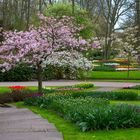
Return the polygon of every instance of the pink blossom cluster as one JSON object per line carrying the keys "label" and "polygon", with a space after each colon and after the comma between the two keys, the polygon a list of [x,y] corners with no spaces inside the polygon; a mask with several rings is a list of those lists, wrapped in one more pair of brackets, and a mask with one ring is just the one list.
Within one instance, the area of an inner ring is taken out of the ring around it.
{"label": "pink blossom cluster", "polygon": [[62,19],[58,19],[53,17],[46,17],[42,14],[38,14],[41,22],[39,27],[33,27],[33,26],[27,31],[5,31],[4,34],[5,41],[3,41],[1,46],[0,49],[0,58],[1,62],[0,67],[3,71],[8,70],[15,66],[17,63],[24,62],[29,63],[36,66],[41,65],[46,59],[49,56],[56,52],[64,50],[70,50],[68,51],[75,50],[81,51],[85,49],[86,49],[86,45],[89,43],[87,41],[83,39],[78,36],[78,32],[84,27],[75,26],[72,18],[70,17],[65,17],[65,15]]}

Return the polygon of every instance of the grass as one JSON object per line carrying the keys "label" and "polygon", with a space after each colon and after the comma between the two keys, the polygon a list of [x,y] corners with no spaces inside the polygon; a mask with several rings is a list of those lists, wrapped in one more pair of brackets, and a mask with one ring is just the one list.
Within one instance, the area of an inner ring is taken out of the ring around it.
{"label": "grass", "polygon": [[125,104],[138,105],[140,105],[140,101],[110,101],[110,103],[115,104],[123,104],[121,103]]}
{"label": "grass", "polygon": [[[120,79],[118,80],[123,79],[121,80],[127,79],[127,71],[117,71],[113,72],[101,71],[94,71],[90,72],[89,71],[86,75],[85,73],[85,77],[88,79],[113,79],[111,80],[116,79]],[[140,80],[140,71],[130,71],[130,75],[128,80],[131,79],[132,80],[136,80],[136,79]]]}
{"label": "grass", "polygon": [[[135,83],[140,83],[140,80],[129,80],[125,79],[121,80],[117,80],[105,79],[94,79],[94,81],[92,79],[92,82],[121,82],[126,83],[126,82]],[[88,81],[91,82],[91,80],[87,80],[88,83]]]}
{"label": "grass", "polygon": [[[11,92],[11,89],[7,87],[0,87],[0,94],[7,93]],[[27,88],[31,89],[29,90],[37,90],[37,87],[34,87],[32,86]]]}
{"label": "grass", "polygon": [[10,91],[12,90],[7,87],[0,87],[0,94],[5,93],[7,93],[12,92]]}
{"label": "grass", "polygon": [[130,91],[138,93],[140,96],[140,90],[134,89],[120,89],[115,91],[125,91],[123,92],[127,91],[125,92],[130,92]]}
{"label": "grass", "polygon": [[14,104],[18,107],[27,108],[33,111],[34,113],[39,114],[44,118],[48,120],[50,123],[54,123],[59,131],[63,133],[64,139],[65,140],[139,140],[140,136],[140,129],[133,129],[135,128],[129,129],[122,129],[111,131],[101,131],[85,132],[81,132],[78,128],[78,127],[71,123],[65,120],[57,115],[53,112],[45,109],[41,109],[37,107],[29,106],[25,106],[22,102]]}

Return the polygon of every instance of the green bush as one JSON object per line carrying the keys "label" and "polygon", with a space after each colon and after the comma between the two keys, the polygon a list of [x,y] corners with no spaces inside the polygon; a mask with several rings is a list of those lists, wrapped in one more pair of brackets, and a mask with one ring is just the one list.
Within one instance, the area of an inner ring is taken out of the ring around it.
{"label": "green bush", "polygon": [[85,89],[92,88],[94,87],[94,84],[90,83],[80,83],[82,84],[77,84],[72,87],[79,88],[83,89],[81,88]]}
{"label": "green bush", "polygon": [[85,98],[81,97],[75,98],[68,94],[66,95],[60,95],[54,94],[49,96],[34,98],[30,98],[25,100],[25,104],[30,105],[34,105],[45,108],[50,109],[54,111],[64,118],[73,122],[83,131],[96,130],[100,130],[105,129],[107,130],[121,128],[140,127],[140,109],[139,107],[125,104],[117,105],[110,105],[108,100],[96,98],[86,97]]}
{"label": "green bush", "polygon": [[0,74],[0,78],[1,76],[0,81],[25,81],[32,80],[35,76],[34,77],[34,72],[33,68],[28,67],[26,64],[21,64],[12,69],[8,71],[2,73],[1,71]]}

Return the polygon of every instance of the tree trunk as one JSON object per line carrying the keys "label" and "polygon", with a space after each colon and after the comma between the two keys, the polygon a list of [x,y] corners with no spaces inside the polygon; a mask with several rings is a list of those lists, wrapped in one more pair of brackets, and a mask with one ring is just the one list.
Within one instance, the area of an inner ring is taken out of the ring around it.
{"label": "tree trunk", "polygon": [[30,19],[30,8],[31,2],[32,1],[28,0],[27,7],[27,20],[26,29],[28,30],[29,29]]}
{"label": "tree trunk", "polygon": [[130,73],[130,56],[128,54],[128,66],[127,75],[127,79],[129,79]]}
{"label": "tree trunk", "polygon": [[42,72],[43,72],[42,68],[40,64],[38,64],[37,74],[38,82],[38,92],[41,93],[42,93],[42,78],[43,80],[42,76]]}
{"label": "tree trunk", "polygon": [[42,13],[42,0],[39,0],[39,12]]}
{"label": "tree trunk", "polygon": [[72,12],[74,15],[75,7],[75,0],[72,0]]}

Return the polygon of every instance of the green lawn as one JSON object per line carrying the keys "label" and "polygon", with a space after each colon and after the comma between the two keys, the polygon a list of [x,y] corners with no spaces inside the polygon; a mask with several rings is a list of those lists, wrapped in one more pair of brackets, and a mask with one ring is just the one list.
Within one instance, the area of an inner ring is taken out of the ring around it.
{"label": "green lawn", "polygon": [[[117,80],[105,79],[96,79],[92,80],[93,83],[94,82],[121,82],[126,83],[124,82],[136,83],[140,83],[140,80],[129,80],[125,79],[121,80]],[[87,83],[89,81],[90,83],[91,80],[87,80]]]}
{"label": "green lawn", "polygon": [[0,87],[0,94],[5,93],[7,93],[12,92],[10,91],[12,90],[7,87]]}
{"label": "green lawn", "polygon": [[[120,71],[112,72],[98,71],[91,71],[93,72],[89,72],[86,74],[85,72],[85,77],[89,79],[113,79],[111,80],[116,79],[127,79],[127,71]],[[133,79],[136,80],[136,79],[140,80],[140,71],[130,71],[130,75],[129,79]]]}
{"label": "green lawn", "polygon": [[109,101],[113,104],[120,104],[121,103],[134,105],[140,105],[140,101]]}
{"label": "green lawn", "polygon": [[[11,89],[7,87],[0,87],[0,94],[4,93],[8,93],[11,92]],[[37,90],[37,87],[27,87],[31,90]]]}
{"label": "green lawn", "polygon": [[130,129],[122,129],[111,131],[100,131],[86,132],[82,132],[73,124],[69,122],[68,122],[60,117],[54,113],[45,109],[41,109],[37,107],[28,106],[24,106],[23,103],[17,103],[15,104],[19,107],[24,107],[28,108],[34,112],[41,115],[42,117],[47,119],[50,122],[55,124],[58,130],[62,132],[64,137],[64,140],[140,140],[140,128],[138,129],[134,128]]}

